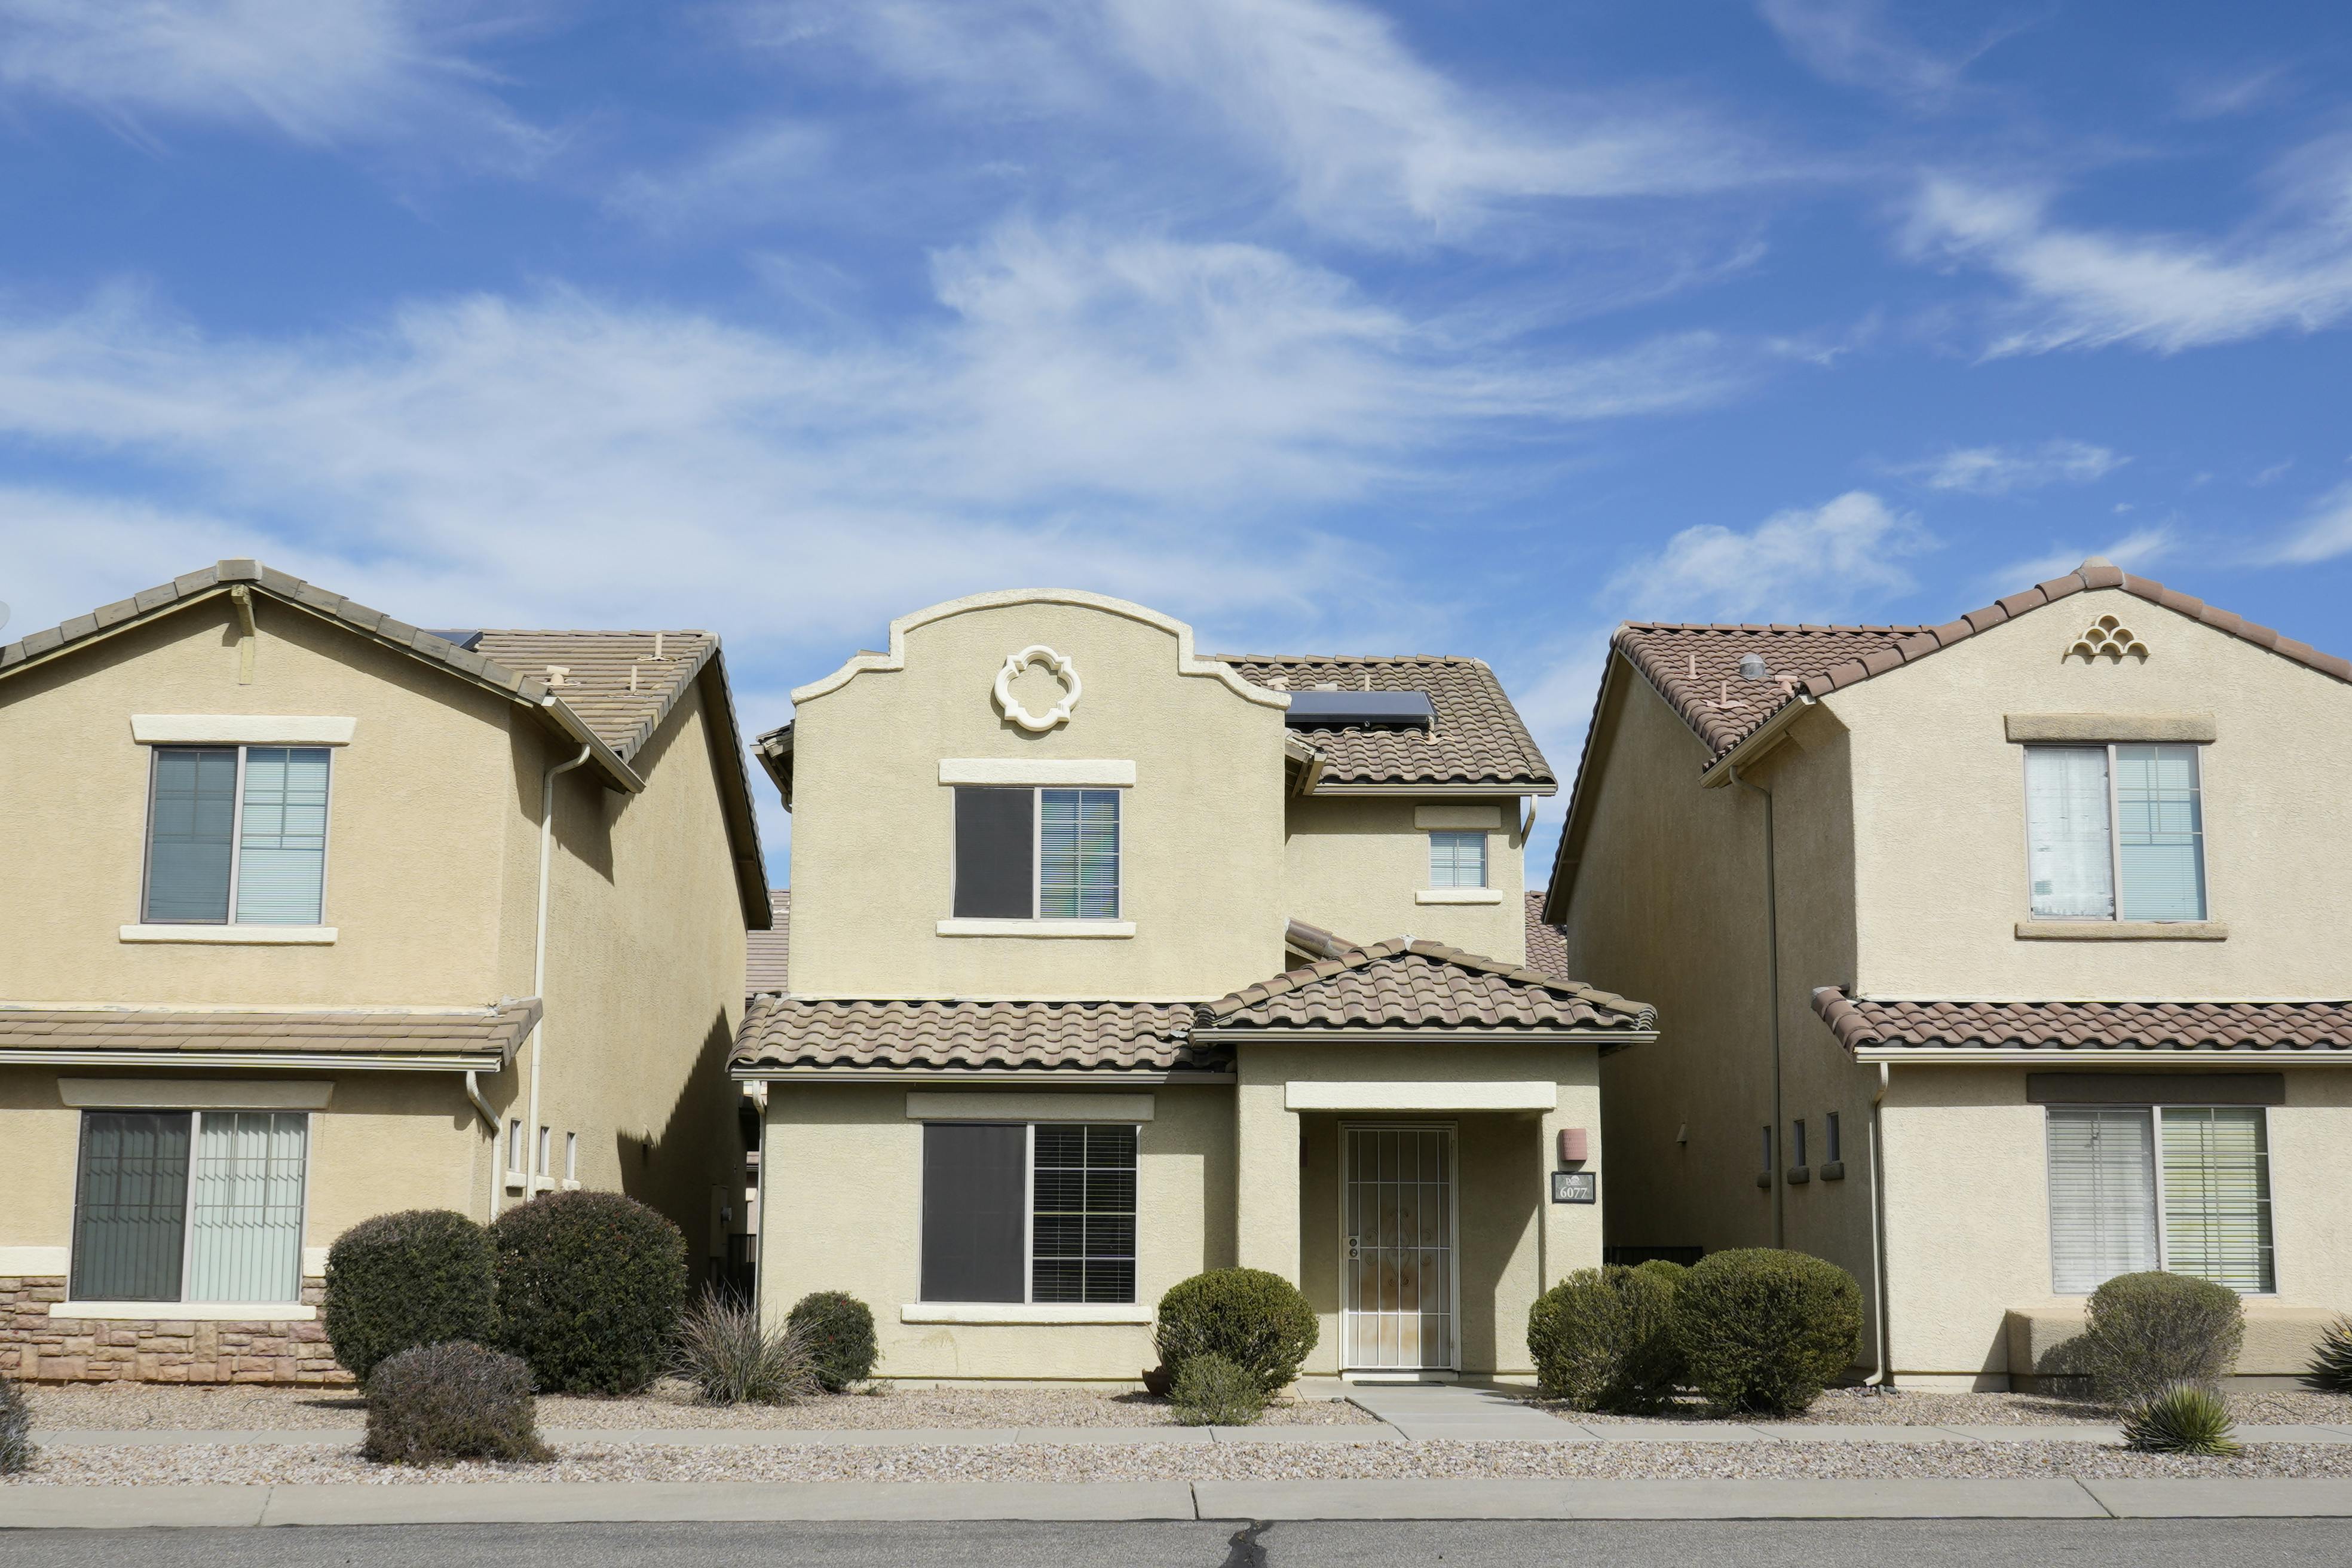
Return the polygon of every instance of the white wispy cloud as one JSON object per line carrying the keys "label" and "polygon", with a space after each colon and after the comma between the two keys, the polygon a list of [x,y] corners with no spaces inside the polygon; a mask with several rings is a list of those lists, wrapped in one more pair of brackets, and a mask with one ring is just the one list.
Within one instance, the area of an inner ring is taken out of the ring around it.
{"label": "white wispy cloud", "polygon": [[2004,35],[1997,33],[1969,47],[1937,50],[1911,37],[1890,18],[1883,0],[1758,0],[1760,14],[1797,60],[1825,79],[1931,109],[1942,106],[1960,89],[1967,67]]}
{"label": "white wispy cloud", "polygon": [[702,233],[716,226],[764,221],[781,212],[806,206],[830,173],[836,137],[832,127],[795,119],[760,124],[733,133],[681,165],[657,173],[639,171],[621,175],[604,199],[607,210],[658,231],[671,231],[689,224]]}
{"label": "white wispy cloud", "polygon": [[0,79],[21,101],[38,96],[78,105],[142,140],[157,122],[188,121],[254,124],[308,142],[383,142],[431,126],[461,132],[448,140],[478,162],[520,163],[546,151],[546,138],[509,111],[490,90],[492,79],[453,43],[460,27],[478,35],[493,22],[494,12],[446,0],[0,0]]}
{"label": "white wispy cloud", "polygon": [[[397,613],[551,621],[709,623],[754,639],[837,647],[893,613],[982,585],[1073,581],[1176,608],[1312,617],[1351,595],[1404,601],[1375,550],[1326,539],[1317,519],[1372,490],[1474,493],[1508,461],[1460,456],[1473,432],[1560,433],[1582,422],[1704,400],[1739,374],[1732,347],[1681,339],[1591,360],[1527,358],[1502,345],[1466,343],[1360,296],[1342,279],[1271,251],[1013,225],[936,259],[937,320],[926,327],[784,333],[694,312],[562,291],[415,301],[370,330],[334,336],[227,339],[201,332],[134,294],[110,295],[68,317],[0,319],[0,435],[57,475],[0,513],[0,562],[35,584],[106,579],[118,595],[125,560],[162,566],[188,550],[121,549],[121,530],[181,518],[205,550],[307,560],[331,584],[359,582]],[[102,601],[74,594],[38,610],[54,620]],[[73,505],[110,528],[52,526]]]}
{"label": "white wispy cloud", "polygon": [[1610,581],[1603,598],[1626,618],[1816,620],[1831,618],[1910,592],[1916,584],[1905,563],[1939,544],[1916,515],[1891,508],[1877,494],[1855,489],[1812,509],[1786,509],[1745,532],[1713,523],[1695,526],[1675,533],[1664,549],[1622,569]]}
{"label": "white wispy cloud", "polygon": [[2060,483],[2085,483],[2097,480],[2131,460],[2108,448],[2076,440],[2060,438],[2032,447],[1984,447],[1951,449],[1935,458],[1903,466],[1895,470],[1933,489],[1994,497]]}
{"label": "white wispy cloud", "polygon": [[1541,200],[1693,195],[1762,179],[1769,159],[1753,142],[1671,94],[1559,94],[1528,102],[1462,85],[1417,57],[1386,16],[1349,0],[775,0],[746,10],[749,34],[793,54],[845,43],[878,68],[945,94],[950,107],[1002,119],[1078,115],[1125,136],[1142,120],[1220,142],[1230,158],[1277,178],[1297,212],[1331,233],[1368,243],[1471,239],[1496,215]]}
{"label": "white wispy cloud", "polygon": [[2086,548],[2054,542],[2047,552],[2036,557],[2012,562],[1981,579],[1988,594],[1997,597],[2018,592],[2023,588],[2074,571],[2087,559],[2096,556],[2136,574],[2176,552],[2183,541],[2178,529],[2170,523],[2132,531],[2100,547]]}
{"label": "white wispy cloud", "polygon": [[2273,170],[2270,204],[2260,218],[2221,238],[2073,227],[2052,217],[2050,192],[1936,177],[1924,183],[1911,211],[1904,243],[1915,258],[1986,268],[2011,285],[2008,324],[1988,352],[2000,355],[2127,343],[2167,353],[2284,331],[2313,332],[2352,318],[2352,139],[2337,139],[2305,148]]}
{"label": "white wispy cloud", "polygon": [[2316,499],[2283,539],[2258,555],[2266,563],[2304,564],[2334,560],[2352,552],[2352,482],[2346,482]]}

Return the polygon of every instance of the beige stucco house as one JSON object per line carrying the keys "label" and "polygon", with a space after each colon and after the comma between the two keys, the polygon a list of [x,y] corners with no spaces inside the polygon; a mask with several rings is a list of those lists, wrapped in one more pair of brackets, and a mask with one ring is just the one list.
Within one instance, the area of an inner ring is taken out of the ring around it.
{"label": "beige stucco house", "polygon": [[1574,973],[1654,1000],[1670,1024],[1675,1048],[1612,1056],[1601,1067],[1606,1140],[1621,1178],[1606,1223],[1618,1257],[1780,1244],[1835,1259],[1863,1280],[1870,1318],[1861,1365],[1906,1384],[2001,1387],[2034,1377],[2050,1346],[2077,1331],[2086,1293],[2113,1274],[2160,1267],[2213,1278],[2244,1293],[2251,1324],[2241,1375],[2297,1373],[2318,1325],[2352,1304],[2352,954],[2337,924],[2352,845],[2339,783],[2352,768],[2352,665],[2098,561],[1940,626],[1626,626],[1617,630],[1547,899]]}
{"label": "beige stucco house", "polygon": [[1239,1263],[1297,1281],[1324,1319],[1311,1371],[1390,1377],[1526,1373],[1525,1314],[1542,1285],[1601,1258],[1600,1059],[1654,1036],[1649,1009],[1530,967],[1520,854],[1534,801],[1555,780],[1490,670],[1469,658],[1202,657],[1185,625],[1142,606],[1081,592],[1022,591],[951,601],[894,622],[887,646],[793,693],[794,720],[756,748],[794,814],[787,972],[745,1016],[732,1069],[764,1099],[760,1291],[772,1317],[812,1289],[847,1289],[876,1309],[886,1377],[1132,1381],[1153,1362],[1150,1326],[1160,1294],[1193,1272]]}
{"label": "beige stucco house", "polygon": [[745,766],[716,637],[698,632],[425,631],[249,561],[227,561],[0,648],[0,833],[9,889],[0,917],[0,1372],[28,1379],[316,1380],[338,1376],[314,1321],[325,1249],[352,1223],[390,1209],[443,1206],[487,1218],[531,1194],[574,1185],[627,1191],[677,1218],[705,1266],[728,1258],[746,1152],[725,1060],[742,1011],[746,931],[771,919]]}

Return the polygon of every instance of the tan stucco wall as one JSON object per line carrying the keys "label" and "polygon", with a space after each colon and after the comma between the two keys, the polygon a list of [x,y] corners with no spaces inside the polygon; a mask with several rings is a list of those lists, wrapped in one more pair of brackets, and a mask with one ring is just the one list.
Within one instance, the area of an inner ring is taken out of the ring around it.
{"label": "tan stucco wall", "polygon": [[[2082,594],[1823,700],[1853,732],[1859,984],[1866,994],[1893,996],[2166,997],[2186,998],[2338,997],[2352,994],[2352,952],[2328,919],[2352,857],[2352,817],[2338,808],[2331,784],[2352,767],[2352,687],[2118,590]],[[2019,941],[2013,928],[2029,915],[2021,747],[2005,740],[2004,713],[2210,714],[2219,738],[2201,751],[2210,917],[2230,927],[2226,942]],[[2148,660],[2084,665],[2063,651],[2097,616],[2119,616],[2150,648]]]}
{"label": "tan stucco wall", "polygon": [[[1519,799],[1473,803],[1385,797],[1357,799],[1306,795],[1288,802],[1286,855],[1287,906],[1290,915],[1357,942],[1370,942],[1406,934],[1444,942],[1461,950],[1516,963],[1525,962],[1524,868],[1520,829],[1526,803]],[[1474,805],[1494,813],[1501,826],[1488,830],[1488,881],[1496,901],[1482,904],[1423,903],[1414,894],[1430,887],[1428,832],[1415,826],[1415,807]]]}
{"label": "tan stucco wall", "polygon": [[[2027,1102],[2025,1068],[1903,1067],[1893,1069],[1885,1106],[1889,1309],[1895,1371],[1914,1379],[1966,1377],[1994,1387],[2010,1370],[2003,1315],[2009,1310],[2084,1299],[2056,1297],[2052,1285],[2044,1109]],[[2287,1306],[2352,1311],[2352,1228],[2340,1197],[2352,1188],[2352,1075],[2326,1067],[2285,1070],[2286,1103],[2268,1110],[2278,1303]]]}
{"label": "tan stucco wall", "polygon": [[[1024,603],[971,608],[908,632],[904,669],[866,672],[795,708],[791,990],[808,995],[1210,998],[1283,969],[1283,724],[1281,710],[1248,700],[1213,677],[1179,673],[1177,635],[1158,625],[1087,605]],[[953,789],[940,784],[940,763],[946,758],[1131,760],[1139,782],[1122,792],[1124,916],[1137,926],[1131,939],[940,936],[936,925],[951,913]],[[1071,657],[1085,689],[1069,722],[1035,735],[999,716],[990,692],[1003,658],[1034,643]]]}
{"label": "tan stucco wall", "polygon": [[[804,1295],[819,1289],[846,1289],[874,1310],[882,1353],[877,1375],[894,1378],[1135,1380],[1155,1362],[1150,1324],[925,1324],[902,1322],[901,1308],[919,1301],[923,1124],[907,1116],[908,1088],[894,1085],[779,1083],[772,1085],[763,1164],[761,1296],[764,1314],[778,1321]],[[1233,1263],[1233,1103],[1230,1087],[1152,1087],[1154,1118],[1140,1124],[1138,1180],[1138,1300],[1146,1315],[1168,1288],[1192,1274]],[[1011,1092],[1054,1092],[1056,1087],[1030,1082]]]}

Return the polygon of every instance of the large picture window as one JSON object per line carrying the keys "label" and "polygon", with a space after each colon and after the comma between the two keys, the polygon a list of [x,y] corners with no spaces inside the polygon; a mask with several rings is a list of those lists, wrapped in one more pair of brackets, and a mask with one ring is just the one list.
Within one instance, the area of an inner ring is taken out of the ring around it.
{"label": "large picture window", "polygon": [[82,1114],[69,1293],[81,1301],[290,1302],[299,1300],[308,1118],[299,1112],[89,1110]]}
{"label": "large picture window", "polygon": [[148,923],[271,924],[314,925],[322,922],[330,748],[280,746],[173,747],[153,748],[142,920]]}
{"label": "large picture window", "polygon": [[2194,921],[2207,919],[2199,747],[2183,744],[2115,744],[2105,746],[2029,746],[2025,748],[2031,911],[2035,919]]}
{"label": "large picture window", "polygon": [[2269,1293],[2275,1286],[2265,1114],[2259,1106],[2052,1107],[2047,1124],[2053,1289],[2060,1295],[2084,1295],[2117,1274],[2163,1269],[2214,1280],[2243,1294]]}
{"label": "large picture window", "polygon": [[929,1122],[925,1124],[920,1291],[928,1302],[1132,1303],[1136,1298],[1138,1128],[1131,1124]]}
{"label": "large picture window", "polygon": [[989,785],[958,787],[955,792],[955,876],[952,913],[960,919],[1118,920],[1121,903],[1120,791],[1114,789],[1018,788]]}

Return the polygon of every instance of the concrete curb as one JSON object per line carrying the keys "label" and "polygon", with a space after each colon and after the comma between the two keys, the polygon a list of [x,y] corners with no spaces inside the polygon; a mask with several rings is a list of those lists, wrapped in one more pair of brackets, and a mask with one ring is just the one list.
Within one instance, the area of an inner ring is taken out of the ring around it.
{"label": "concrete curb", "polygon": [[1572,1520],[2028,1519],[2352,1517],[2352,1479],[2164,1479],[2103,1481],[1944,1479],[1900,1480],[1397,1480],[1036,1483],[423,1483],[298,1486],[0,1487],[0,1529],[812,1521]]}

